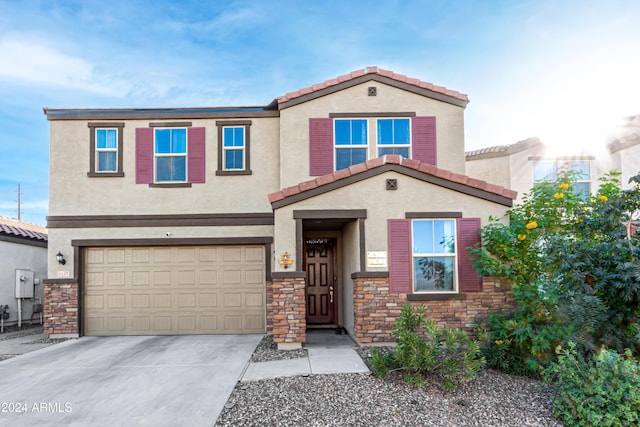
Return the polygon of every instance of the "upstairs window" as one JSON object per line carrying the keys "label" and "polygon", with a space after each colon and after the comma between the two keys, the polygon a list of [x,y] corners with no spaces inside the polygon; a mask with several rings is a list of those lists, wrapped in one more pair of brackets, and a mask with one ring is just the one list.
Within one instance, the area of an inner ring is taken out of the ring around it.
{"label": "upstairs window", "polygon": [[[370,113],[359,113],[356,117],[368,117],[361,119],[349,118],[355,113],[330,113],[328,118],[309,118],[309,176],[321,176],[360,163],[366,162],[367,159],[387,155],[398,155],[436,166],[437,160],[436,116],[417,116],[412,112],[390,113],[374,112]],[[371,125],[371,135],[369,135],[369,125]]]}
{"label": "upstairs window", "polygon": [[155,176],[155,182],[186,182],[187,176],[187,132],[185,128],[179,129],[156,129],[154,135]]}
{"label": "upstairs window", "polygon": [[117,133],[117,129],[96,129],[96,172],[117,172],[117,156],[118,152]]}
{"label": "upstairs window", "polygon": [[227,175],[251,175],[252,173],[250,166],[250,151],[251,143],[250,139],[251,120],[221,120],[216,122],[218,138],[218,157],[216,175],[222,176]]}
{"label": "upstairs window", "polygon": [[533,162],[534,186],[546,181],[557,181],[559,171],[570,171],[575,179],[574,188],[574,192],[580,196],[587,197],[590,195],[591,187],[590,160],[570,160],[539,160]]}
{"label": "upstairs window", "polygon": [[356,164],[365,162],[367,159],[368,139],[367,132],[367,120],[353,119],[355,120],[335,120],[335,170],[340,170]]}
{"label": "upstairs window", "polygon": [[245,131],[244,127],[225,127],[223,130],[223,144],[224,170],[244,170],[245,141]]}
{"label": "upstairs window", "polygon": [[456,238],[455,219],[445,220],[413,220],[412,226],[413,291],[416,293],[423,292],[453,292],[457,291],[456,282]]}
{"label": "upstairs window", "polygon": [[410,121],[407,117],[406,119],[377,119],[377,143],[378,157],[389,154],[393,154],[400,155],[405,158],[410,158],[411,138],[410,125]]}
{"label": "upstairs window", "polygon": [[86,174],[90,177],[124,177],[123,169],[122,152],[124,123],[109,122],[99,123],[93,123],[89,122],[88,126],[90,130],[90,171]]}

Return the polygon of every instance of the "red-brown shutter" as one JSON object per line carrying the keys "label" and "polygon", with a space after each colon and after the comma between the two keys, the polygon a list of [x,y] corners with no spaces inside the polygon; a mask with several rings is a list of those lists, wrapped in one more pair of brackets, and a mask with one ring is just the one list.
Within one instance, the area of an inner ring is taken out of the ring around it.
{"label": "red-brown shutter", "polygon": [[205,183],[205,127],[190,127],[188,130],[188,182],[193,183]]}
{"label": "red-brown shutter", "polygon": [[333,140],[333,119],[329,118],[309,118],[309,138],[310,160],[310,176],[320,176],[332,173],[334,169]]}
{"label": "red-brown shutter", "polygon": [[436,117],[412,117],[412,158],[421,162],[436,166],[437,162],[436,126]]}
{"label": "red-brown shutter", "polygon": [[480,234],[481,222],[479,218],[457,218],[457,242],[459,292],[478,292],[482,291],[482,278],[478,272],[472,266],[473,262],[469,258],[468,251],[468,247],[472,246],[481,241]]}
{"label": "red-brown shutter", "polygon": [[389,271],[390,293],[401,294],[411,294],[412,272],[411,230],[411,221],[408,219],[388,219],[388,240],[389,262]]}
{"label": "red-brown shutter", "polygon": [[136,184],[144,184],[153,183],[154,179],[154,158],[153,135],[153,128],[136,128]]}

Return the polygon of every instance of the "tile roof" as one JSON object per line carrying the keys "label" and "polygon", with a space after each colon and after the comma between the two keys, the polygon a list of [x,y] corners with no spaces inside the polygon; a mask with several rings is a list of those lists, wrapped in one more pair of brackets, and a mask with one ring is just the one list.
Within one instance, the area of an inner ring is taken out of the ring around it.
{"label": "tile roof", "polygon": [[469,102],[468,95],[426,82],[415,78],[411,78],[405,75],[395,73],[389,70],[381,69],[374,66],[363,69],[357,70],[347,74],[304,88],[286,94],[277,98],[278,103],[282,103],[299,97],[311,93],[343,83],[368,74],[373,74],[385,77],[404,83],[452,97],[465,102]]}
{"label": "tile roof", "polygon": [[631,147],[640,144],[640,115],[627,117],[625,125],[617,138],[608,144],[609,149],[612,154]]}
{"label": "tile roof", "polygon": [[465,158],[467,161],[472,160],[477,160],[487,158],[506,156],[531,148],[544,144],[536,137],[533,137],[516,143],[507,145],[493,146],[465,152]]}
{"label": "tile roof", "polygon": [[314,179],[302,182],[297,185],[285,188],[277,192],[268,195],[269,201],[271,203],[279,202],[289,197],[313,190],[365,172],[371,170],[387,165],[396,165],[434,177],[441,179],[453,184],[460,184],[469,188],[469,190],[481,190],[508,199],[515,200],[517,196],[517,192],[498,185],[491,184],[484,181],[459,174],[411,159],[407,159],[397,155],[388,155],[369,160],[364,163],[354,165],[346,169],[339,170],[327,175],[320,176]]}
{"label": "tile roof", "polygon": [[48,241],[47,229],[45,227],[4,217],[0,217],[0,234],[10,235],[20,237],[24,237],[36,240]]}

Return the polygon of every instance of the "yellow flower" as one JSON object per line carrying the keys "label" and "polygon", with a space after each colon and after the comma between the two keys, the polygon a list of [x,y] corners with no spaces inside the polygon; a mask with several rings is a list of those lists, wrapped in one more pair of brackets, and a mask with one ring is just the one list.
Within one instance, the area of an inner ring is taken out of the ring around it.
{"label": "yellow flower", "polygon": [[529,230],[530,230],[534,229],[538,227],[538,225],[536,221],[530,221],[530,222],[526,224],[525,228]]}
{"label": "yellow flower", "polygon": [[563,190],[567,190],[570,186],[570,184],[568,183],[563,183],[558,186],[559,188],[559,189]]}
{"label": "yellow flower", "polygon": [[517,239],[520,241],[522,241],[526,239],[526,235],[524,234],[518,234]]}
{"label": "yellow flower", "polygon": [[553,198],[560,199],[564,197],[564,193],[560,192],[556,192],[553,196],[555,197]]}
{"label": "yellow flower", "polygon": [[500,345],[504,344],[503,343],[503,341],[501,340],[495,340],[495,344]]}
{"label": "yellow flower", "polygon": [[598,196],[597,200],[602,202],[606,202],[608,201],[608,197],[604,195],[599,195],[601,196]]}
{"label": "yellow flower", "polygon": [[579,218],[574,222],[577,224],[579,224],[583,222],[584,220],[584,218]]}

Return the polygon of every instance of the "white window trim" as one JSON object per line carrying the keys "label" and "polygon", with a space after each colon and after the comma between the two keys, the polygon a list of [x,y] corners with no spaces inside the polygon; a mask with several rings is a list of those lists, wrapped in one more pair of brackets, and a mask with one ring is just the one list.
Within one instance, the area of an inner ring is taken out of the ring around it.
{"label": "white window trim", "polygon": [[[431,218],[427,219],[411,219],[411,272],[412,294],[459,294],[458,273],[458,263],[457,222],[449,218]],[[420,221],[426,222],[427,221],[451,221],[453,224],[453,228],[454,246],[455,250],[453,254],[433,253],[414,253],[414,242],[413,238],[414,234],[414,223]],[[416,259],[421,257],[444,258],[453,258],[453,279],[452,290],[432,291],[418,291],[415,287],[415,277]]]}
{"label": "white window trim", "polygon": [[[222,146],[222,161],[223,171],[239,171],[246,170],[246,130],[244,125],[242,126],[223,126],[222,133],[223,137]],[[224,142],[224,129],[241,129],[243,137],[243,145],[240,147],[225,147]],[[226,151],[238,151],[240,150],[242,151],[242,160],[243,168],[228,168],[226,164]]]}
{"label": "white window trim", "polygon": [[[118,172],[118,147],[119,141],[118,128],[101,127],[99,128],[95,128],[95,173],[114,173]],[[98,130],[114,130],[116,133],[116,148],[98,148]],[[115,160],[115,169],[107,171],[99,169],[99,153],[107,153],[110,152],[115,152],[116,159]]]}
{"label": "white window trim", "polygon": [[[376,146],[375,151],[376,157],[380,157],[379,154],[379,148],[409,148],[408,156],[409,160],[413,158],[412,150],[413,142],[413,135],[411,125],[411,117],[380,117],[376,118],[375,125],[375,131],[376,133],[375,138]],[[378,120],[409,120],[409,144],[378,144]]]}
{"label": "white window trim", "polygon": [[[155,128],[153,134],[154,167],[154,183],[162,184],[175,183],[187,183],[189,175],[188,174],[188,162],[189,134],[187,128],[182,128],[179,127],[175,128]],[[174,130],[176,129],[184,129],[186,138],[185,150],[184,154],[182,153],[156,153],[156,132],[159,130]],[[156,159],[162,157],[185,157],[185,180],[175,180],[161,181],[157,179],[157,163]]]}
{"label": "white window trim", "polygon": [[542,162],[555,163],[556,169],[556,179],[536,179],[535,174],[533,177],[533,181],[534,185],[553,180],[557,179],[557,174],[563,171],[571,170],[570,165],[573,162],[587,162],[588,168],[589,179],[585,180],[576,180],[575,183],[578,184],[588,184],[590,194],[592,190],[592,160],[590,159],[579,158],[575,159],[550,159],[540,158],[542,159],[533,160],[532,166],[532,170],[535,171],[534,164],[537,162]]}
{"label": "white window trim", "polygon": [[[343,149],[364,149],[366,155],[365,162],[370,159],[369,152],[371,133],[369,128],[370,122],[368,118],[356,118],[342,117],[338,119],[334,119],[333,124],[333,138],[334,154],[336,150]],[[336,145],[336,133],[335,129],[337,121],[353,121],[355,120],[366,121],[366,128],[367,134],[366,141],[367,143],[363,145],[360,144],[356,145],[351,144],[349,145]],[[334,166],[333,167],[334,171],[337,171],[337,155],[334,155]]]}

